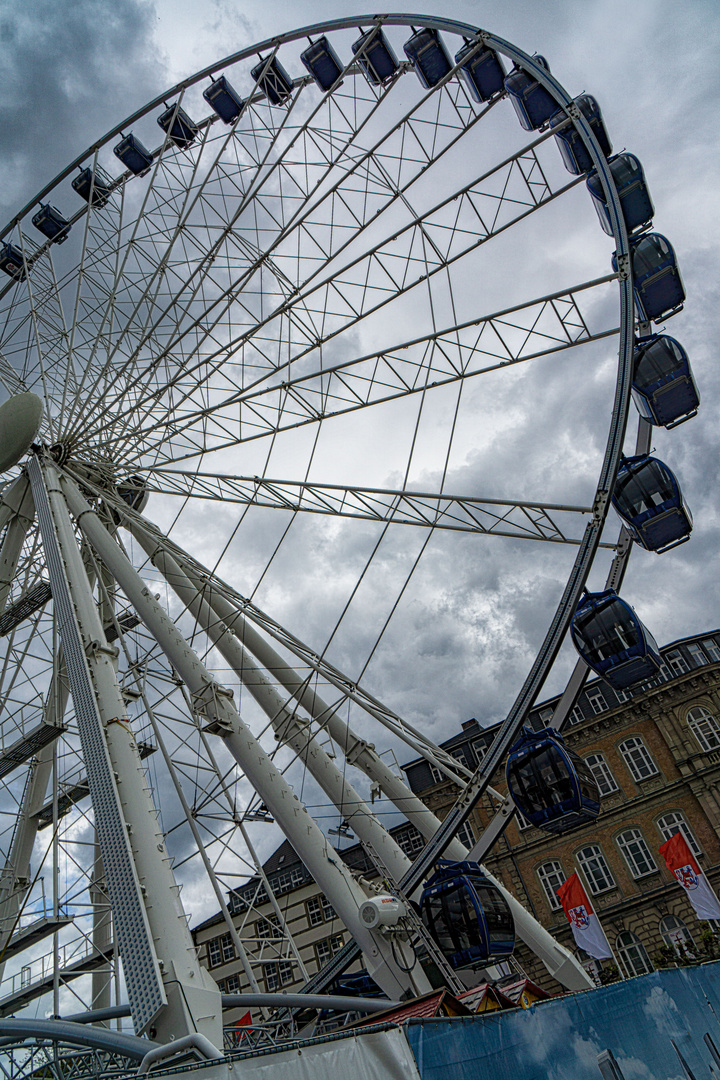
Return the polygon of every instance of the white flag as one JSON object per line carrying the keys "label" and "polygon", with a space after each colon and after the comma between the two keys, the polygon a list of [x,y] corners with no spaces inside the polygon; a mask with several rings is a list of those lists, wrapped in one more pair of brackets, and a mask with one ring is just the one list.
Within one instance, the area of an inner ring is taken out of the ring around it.
{"label": "white flag", "polygon": [[677,832],[659,848],[659,852],[664,858],[668,867],[685,890],[698,918],[707,920],[720,919],[720,902],[702,871],[682,833]]}
{"label": "white flag", "polygon": [[570,925],[576,944],[596,959],[611,959],[613,955],[609,944],[598,918],[593,909],[576,871],[556,891]]}

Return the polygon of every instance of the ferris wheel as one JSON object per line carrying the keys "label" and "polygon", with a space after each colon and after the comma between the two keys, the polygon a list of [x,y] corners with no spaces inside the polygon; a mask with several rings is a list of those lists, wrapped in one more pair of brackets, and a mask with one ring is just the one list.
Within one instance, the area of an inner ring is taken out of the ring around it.
{"label": "ferris wheel", "polygon": [[[57,1016],[129,1000],[135,1031],[163,1041],[194,1032],[222,1045],[218,989],[196,958],[185,917],[208,896],[223,911],[251,988],[266,957],[232,921],[227,892],[262,870],[270,828],[280,827],[349,929],[369,971],[390,997],[425,989],[421,974],[360,915],[367,895],[329,846],[324,825],[348,822],[389,881],[411,895],[443,849],[460,859],[468,853],[455,837],[545,682],[594,561],[619,580],[618,546],[603,532],[628,420],[635,324],[630,242],[600,114],[569,97],[539,58],[481,30],[448,20],[392,16],[335,21],[289,33],[236,53],[169,90],[105,135],[32,200],[2,234],[0,312],[2,458],[0,600],[4,876],[0,880],[3,1015],[51,998]],[[428,736],[421,698],[440,671],[429,628],[461,617],[463,591],[489,640],[514,613],[496,609],[494,543],[545,600],[550,625],[487,762],[474,778]],[[374,745],[410,746],[465,790],[441,828]],[[430,842],[413,867],[369,806],[371,786]],[[14,968],[7,946],[18,929],[37,925],[29,960]],[[585,182],[591,169],[612,240],[598,230]],[[275,953],[307,976],[289,931]],[[539,951],[551,949],[528,915],[524,929]]]}

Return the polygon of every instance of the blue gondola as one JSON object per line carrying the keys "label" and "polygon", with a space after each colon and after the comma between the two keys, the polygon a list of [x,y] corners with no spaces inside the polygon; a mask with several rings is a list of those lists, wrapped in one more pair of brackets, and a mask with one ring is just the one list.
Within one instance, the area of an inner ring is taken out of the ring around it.
{"label": "blue gondola", "polygon": [[634,540],[647,550],[662,553],[688,540],[692,530],[692,515],[685,503],[675,475],[661,460],[645,454],[623,459],[618,474],[612,497],[613,506],[632,532]]}
{"label": "blue gondola", "polygon": [[[496,94],[504,91],[506,73],[500,57],[493,51],[487,47],[477,48],[477,43],[467,42],[455,56],[456,63],[460,65],[460,76],[465,82],[473,98],[479,102],[486,102]],[[475,53],[468,61],[464,63],[466,57],[471,53]]]}
{"label": "blue gondola", "polygon": [[[686,294],[672,247],[665,237],[658,233],[647,233],[631,241],[631,252],[635,301],[639,316],[644,321],[660,321],[676,314],[682,309]],[[614,253],[612,260],[613,269],[617,270],[617,259]]]}
{"label": "blue gondola", "polygon": [[126,136],[113,148],[113,152],[127,169],[135,175],[140,176],[148,172],[152,165],[153,158],[151,152],[131,133]]}
{"label": "blue gondola", "polygon": [[423,922],[453,968],[481,967],[507,958],[513,952],[515,941],[514,924],[511,911],[502,893],[482,872],[477,863],[467,861],[459,862],[439,860],[437,872],[429,879],[421,895],[420,911]]}
{"label": "blue gondola", "polygon": [[600,798],[597,783],[590,769],[579,756],[567,748],[562,735],[551,728],[534,731],[527,726],[518,741],[511,748],[506,767],[506,777],[510,794],[515,804],[526,820],[536,827],[555,833],[561,833],[596,819],[600,809]]}
{"label": "blue gondola", "polygon": [[32,217],[32,223],[45,237],[58,244],[62,244],[67,238],[71,228],[70,223],[57,209],[49,204],[41,204],[41,209]]}
{"label": "blue gondola", "polygon": [[695,416],[698,410],[700,399],[686,352],[676,340],[668,336],[656,334],[638,341],[634,353],[634,369],[632,385],[633,398],[641,416],[652,424],[670,429]]}
{"label": "blue gondola", "polygon": [[334,981],[332,993],[342,996],[370,998],[385,997],[384,992],[364,969],[358,972],[347,974],[337,977]]}
{"label": "blue gondola", "polygon": [[262,59],[251,71],[251,75],[258,86],[265,94],[270,104],[277,106],[281,105],[291,97],[293,90],[293,81],[278,59],[274,57],[268,62],[267,58]]}
{"label": "blue gondola", "polygon": [[243,100],[235,90],[223,74],[215,80],[203,92],[204,98],[216,114],[224,123],[229,124],[233,123],[241,113],[244,104]]}
{"label": "blue gondola", "polygon": [[382,85],[388,82],[396,73],[399,67],[398,61],[383,31],[378,28],[374,28],[362,34],[351,46],[353,53],[358,56],[358,62],[368,81],[373,85]]}
{"label": "blue gondola", "polygon": [[157,123],[166,133],[173,144],[179,148],[183,149],[189,146],[196,138],[199,128],[185,111],[175,103],[157,118]]}
{"label": "blue gondola", "polygon": [[117,492],[121,499],[132,509],[141,514],[148,503],[149,495],[147,488],[147,482],[142,476],[135,474],[127,477],[117,485]]}
{"label": "blue gondola", "polygon": [[571,636],[576,649],[589,666],[614,689],[623,690],[653,678],[661,672],[662,660],[654,638],[638,618],[631,606],[621,599],[612,588],[599,593],[586,593],[581,599],[571,622]]}
{"label": "blue gondola", "polygon": [[300,59],[322,91],[327,92],[338,82],[343,70],[343,65],[327,37],[323,36],[312,43],[301,55]]}
{"label": "blue gondola", "polygon": [[[611,158],[608,163],[616,186],[627,231],[631,233],[649,224],[654,216],[654,206],[645,179],[643,168],[637,157],[627,152]],[[593,171],[588,175],[586,184],[592,198],[601,226],[607,235],[612,235],[611,221],[606,199],[597,172]]]}
{"label": "blue gondola", "polygon": [[[523,128],[528,131],[539,129],[557,112],[558,104],[552,95],[533,76],[520,67],[514,67],[505,79],[505,88],[511,100]],[[532,58],[549,72],[549,65],[543,56],[536,54]]]}
{"label": "blue gondola", "polygon": [[452,70],[453,64],[442,40],[437,30],[429,28],[423,28],[415,33],[404,45],[404,51],[411,63],[423,87],[429,89],[435,86]]}
{"label": "blue gondola", "polygon": [[0,269],[15,280],[20,281],[24,280],[26,273],[22,251],[16,246],[8,242],[0,245]]}
{"label": "blue gondola", "polygon": [[72,180],[71,185],[78,195],[93,206],[102,207],[107,203],[110,195],[110,187],[101,177],[90,168],[86,167]]}
{"label": "blue gondola", "polygon": [[[593,161],[576,127],[571,123],[555,136],[565,166],[571,174],[580,175],[593,169]],[[602,117],[600,108],[595,98],[586,94],[573,99],[591,128],[606,159],[612,153],[612,147]],[[561,109],[550,119],[550,128],[556,128],[567,119],[567,113]]]}

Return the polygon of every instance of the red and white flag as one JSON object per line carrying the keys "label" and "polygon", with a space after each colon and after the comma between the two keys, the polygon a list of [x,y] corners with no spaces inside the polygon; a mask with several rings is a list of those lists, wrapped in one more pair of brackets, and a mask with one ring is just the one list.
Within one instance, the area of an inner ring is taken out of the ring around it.
{"label": "red and white flag", "polygon": [[577,873],[575,871],[556,891],[571,927],[575,943],[596,959],[613,958],[612,951],[598,918],[593,909]]}
{"label": "red and white flag", "polygon": [[698,918],[703,919],[720,919],[720,902],[703,873],[684,836],[678,831],[659,848],[659,852],[665,859],[667,866],[685,890]]}

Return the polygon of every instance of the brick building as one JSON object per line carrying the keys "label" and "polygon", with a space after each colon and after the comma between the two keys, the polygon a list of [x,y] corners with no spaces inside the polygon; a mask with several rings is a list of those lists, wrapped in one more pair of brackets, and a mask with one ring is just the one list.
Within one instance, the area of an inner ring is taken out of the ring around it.
{"label": "brick building", "polygon": [[[572,949],[572,936],[553,890],[579,867],[609,939],[627,975],[652,969],[652,958],[662,944],[683,940],[691,948],[702,930],[680,886],[671,877],[657,851],[661,843],[680,828],[714,888],[720,893],[720,631],[676,641],[661,649],[665,665],[661,677],[633,692],[616,692],[599,680],[588,681],[564,734],[569,746],[587,760],[598,782],[602,801],[600,818],[560,837],[545,833],[515,819],[484,862],[558,939]],[[297,990],[348,940],[347,931],[286,840],[262,867],[302,963],[292,952],[260,877],[255,877],[229,894],[228,905],[236,930],[246,946],[260,991]],[[250,985],[220,911],[192,931],[201,956],[225,993],[247,991]],[[441,817],[454,802],[458,789],[423,758],[404,765],[410,787]],[[496,733],[471,719],[442,746],[468,767],[475,770]],[[530,977],[547,989],[559,990],[540,963],[520,944],[517,958]],[[412,825],[404,824],[390,830],[411,859],[422,849],[423,839]],[[373,865],[359,843],[340,852],[346,863],[359,874],[374,876]],[[489,820],[490,797],[476,809],[461,838],[468,846]],[[551,717],[557,698],[539,704],[530,714],[530,724],[539,728]],[[497,776],[494,787],[504,793],[504,780]]]}
{"label": "brick building", "polygon": [[[598,679],[588,683],[564,733],[568,746],[589,763],[602,793],[599,819],[558,837],[515,820],[484,862],[564,945],[573,948],[571,933],[555,893],[556,887],[578,868],[625,975],[639,974],[652,969],[652,959],[662,945],[682,940],[691,949],[706,924],[698,922],[682,889],[670,875],[657,851],[661,843],[679,829],[683,832],[714,889],[720,890],[720,631],[677,641],[661,649],[664,665],[661,677],[633,692],[616,692]],[[422,759],[404,766],[411,786],[441,817],[457,796],[453,786]],[[483,729],[473,719],[442,745],[468,767],[475,768],[492,740],[494,729]],[[517,957],[530,976],[547,987],[550,980],[541,965],[520,946]],[[557,698],[540,704],[530,715],[531,726],[540,727],[551,717]],[[489,797],[476,810],[471,824],[477,833],[488,823],[492,801]],[[496,778],[495,788],[505,794],[505,779]]]}

